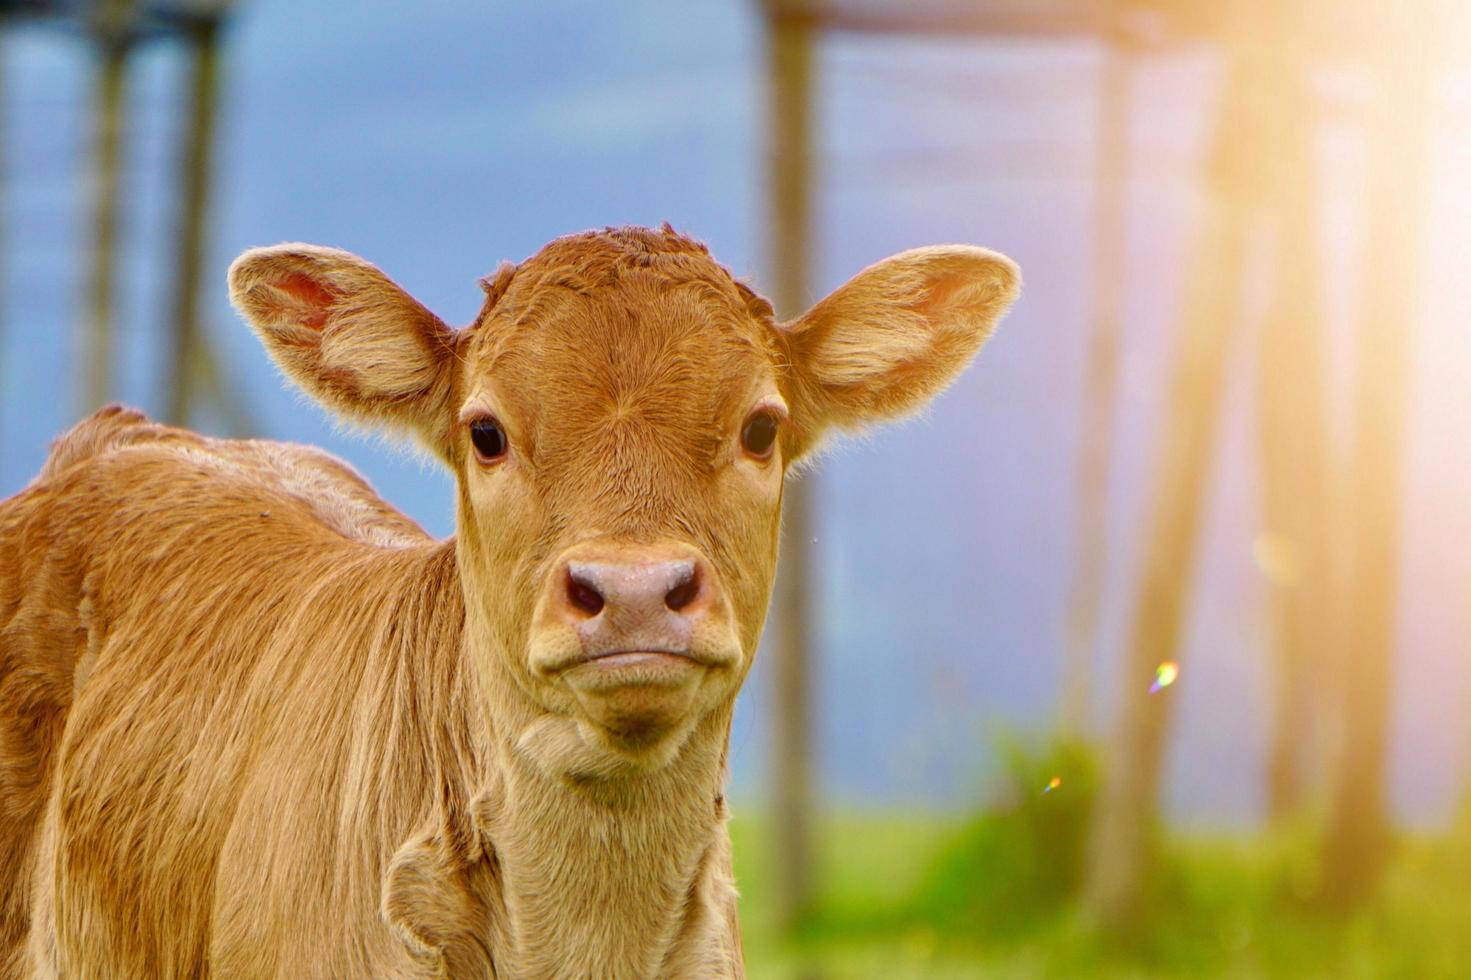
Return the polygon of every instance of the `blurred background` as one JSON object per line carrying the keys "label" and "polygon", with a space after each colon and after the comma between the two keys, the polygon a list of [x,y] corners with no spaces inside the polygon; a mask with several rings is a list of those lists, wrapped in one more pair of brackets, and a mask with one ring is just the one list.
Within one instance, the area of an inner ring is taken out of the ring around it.
{"label": "blurred background", "polygon": [[1471,13],[1452,0],[800,0],[580,3],[0,0],[0,496],[16,492],[38,470],[50,439],[100,403],[119,399],[202,431],[312,441],[343,456],[435,535],[453,531],[450,481],[413,457],[346,434],[285,386],[227,304],[223,270],[243,248],[290,239],[337,245],[372,259],[449,322],[469,322],[480,305],[475,279],[565,233],[608,224],[673,222],[792,315],[866,264],[903,248],[955,240],[1004,250],[1024,268],[1025,294],[974,365],[927,417],[842,447],[793,491],[776,606],[732,736],[734,826],[750,971],[754,977],[1203,976],[1454,977],[1471,964],[1471,725],[1471,151]]}

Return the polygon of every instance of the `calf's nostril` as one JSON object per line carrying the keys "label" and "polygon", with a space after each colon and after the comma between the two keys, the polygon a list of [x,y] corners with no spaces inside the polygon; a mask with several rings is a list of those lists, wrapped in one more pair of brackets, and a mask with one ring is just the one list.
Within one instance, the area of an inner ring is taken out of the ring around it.
{"label": "calf's nostril", "polygon": [[677,612],[690,605],[698,597],[700,586],[697,568],[691,564],[678,583],[668,590],[665,597],[665,605],[671,610]]}
{"label": "calf's nostril", "polygon": [[594,583],[572,572],[568,574],[567,587],[567,597],[572,606],[591,616],[595,616],[602,611],[606,601]]}

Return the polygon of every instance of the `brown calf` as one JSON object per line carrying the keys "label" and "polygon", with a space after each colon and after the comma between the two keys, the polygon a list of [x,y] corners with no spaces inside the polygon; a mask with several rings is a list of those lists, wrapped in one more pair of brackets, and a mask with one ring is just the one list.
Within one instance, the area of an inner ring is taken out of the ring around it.
{"label": "brown calf", "polygon": [[733,701],[755,653],[773,579],[783,476],[825,433],[912,412],[957,376],[1015,296],[1018,276],[1008,259],[974,247],[911,250],[870,267],[795,322],[775,324],[768,305],[668,226],[572,235],[485,280],[486,302],[472,327],[452,331],[370,264],[341,251],[293,244],[246,252],[230,270],[232,297],[286,374],[342,417],[410,432],[457,474],[457,535],[435,542],[338,460],[311,448],[264,441],[221,441],[153,424],[134,411],[106,408],[61,437],[36,480],[0,510],[0,977],[717,977],[742,973],[722,788]]}

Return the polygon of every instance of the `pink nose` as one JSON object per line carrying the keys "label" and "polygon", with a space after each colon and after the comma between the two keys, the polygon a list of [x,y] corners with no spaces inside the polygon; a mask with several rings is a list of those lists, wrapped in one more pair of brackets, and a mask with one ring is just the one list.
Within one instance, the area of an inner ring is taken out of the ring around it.
{"label": "pink nose", "polygon": [[697,559],[683,558],[628,563],[571,559],[566,565],[562,613],[576,625],[586,656],[593,657],[625,652],[655,652],[688,653],[694,627],[710,606],[709,575]]}

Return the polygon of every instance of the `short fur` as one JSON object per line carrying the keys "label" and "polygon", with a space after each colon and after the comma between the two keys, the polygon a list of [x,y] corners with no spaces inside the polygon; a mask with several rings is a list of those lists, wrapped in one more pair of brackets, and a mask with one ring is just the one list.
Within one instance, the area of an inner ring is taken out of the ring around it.
{"label": "short fur", "polygon": [[[113,406],[60,437],[38,478],[0,509],[0,977],[559,977],[738,976],[743,972],[722,792],[731,709],[758,642],[774,569],[782,473],[830,426],[851,427],[917,408],[961,371],[1017,291],[1014,266],[996,254],[961,246],[916,250],[870,268],[793,324],[777,325],[767,304],[668,226],[573,235],[487,280],[485,307],[469,329],[452,331],[368,263],[337,250],[291,245],[247,252],[231,269],[232,295],[286,374],[343,417],[413,432],[457,473],[458,534],[435,542],[340,461],[307,446],[203,438]],[[591,721],[558,678],[535,670],[536,651],[564,640],[544,615],[550,572],[569,547],[650,548],[672,540],[707,557],[726,603],[711,636],[739,651],[735,668],[711,671],[687,716],[652,740],[632,741]],[[783,401],[790,415],[774,462],[743,456],[738,432],[756,399]],[[505,423],[513,450],[498,466],[475,461],[465,423],[490,413]]]}

